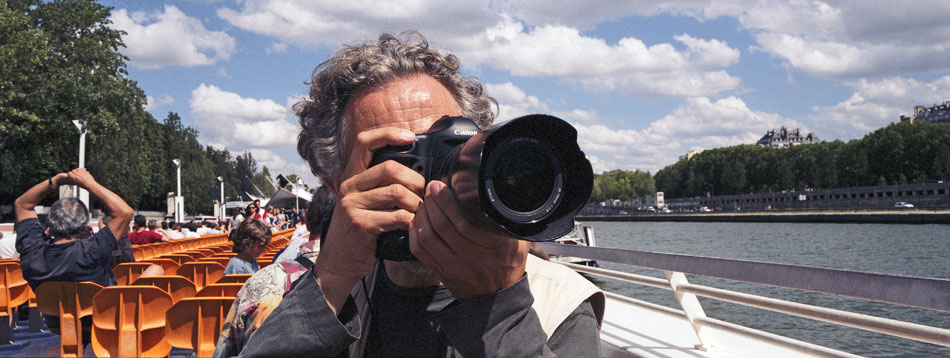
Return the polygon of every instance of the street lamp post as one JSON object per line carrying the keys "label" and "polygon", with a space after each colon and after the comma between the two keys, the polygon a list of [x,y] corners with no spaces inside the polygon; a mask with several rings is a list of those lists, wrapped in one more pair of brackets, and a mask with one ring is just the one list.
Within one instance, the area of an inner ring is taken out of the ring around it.
{"label": "street lamp post", "polygon": [[181,160],[176,158],[171,161],[176,165],[177,183],[177,187],[175,201],[175,222],[183,222],[184,211],[183,206],[183,198],[181,195]]}
{"label": "street lamp post", "polygon": [[218,182],[219,180],[220,188],[220,199],[219,203],[220,207],[220,215],[219,220],[224,220],[225,216],[225,207],[224,196],[223,181],[223,177],[219,176],[217,178]]}
{"label": "street lamp post", "polygon": [[[80,134],[79,143],[79,151],[78,168],[84,168],[85,156],[85,140],[88,122],[85,120],[73,120],[73,122]],[[75,185],[73,191],[82,202],[89,208],[89,195],[87,191],[76,186]]]}

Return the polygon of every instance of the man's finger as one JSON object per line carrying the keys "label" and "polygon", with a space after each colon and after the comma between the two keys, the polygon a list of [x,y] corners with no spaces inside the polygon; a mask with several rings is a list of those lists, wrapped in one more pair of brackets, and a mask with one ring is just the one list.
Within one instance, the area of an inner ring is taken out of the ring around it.
{"label": "man's finger", "polygon": [[[488,249],[492,249],[496,247],[493,238],[487,237],[481,237],[476,240],[472,240],[469,234],[475,232],[483,232],[486,230],[475,227],[467,216],[463,214],[455,199],[453,190],[443,183],[438,181],[432,181],[429,186],[430,191],[427,200],[434,201],[440,212],[443,213],[449,224],[435,227],[449,228],[456,231],[458,236],[467,239],[449,243],[454,246],[455,251],[464,252],[468,250],[463,246],[473,244],[481,248]],[[444,233],[440,233],[447,237],[454,237],[448,232]]]}
{"label": "man's finger", "polygon": [[435,272],[437,276],[442,277],[445,271],[439,260],[430,252],[431,246],[431,238],[438,236],[432,229],[432,225],[427,216],[427,211],[424,204],[416,214],[416,217],[410,226],[409,233],[410,251],[417,259]]}
{"label": "man's finger", "polygon": [[[465,232],[457,230],[456,226],[457,222],[453,222],[436,203],[436,200],[426,200],[423,204],[428,222],[434,233],[428,241],[432,241],[436,245],[444,246],[449,250],[452,255],[458,255],[459,252],[465,252],[465,246],[469,245],[463,241],[468,241],[465,237]],[[448,190],[442,182],[433,181],[428,187],[427,198],[434,199],[433,195],[440,195],[433,192],[439,190]],[[450,195],[452,193],[443,193]],[[417,214],[418,217],[423,214]]]}
{"label": "man's finger", "polygon": [[394,184],[383,187],[376,188],[365,192],[353,194],[358,207],[371,210],[398,208],[406,210],[410,212],[415,212],[422,203],[422,198],[405,187],[398,184]]}
{"label": "man's finger", "polygon": [[352,177],[341,185],[341,191],[345,193],[352,192],[360,192],[367,191],[382,186],[392,184],[400,184],[408,189],[420,197],[423,192],[425,184],[425,178],[417,172],[395,161],[387,161],[367,169],[362,175]]}
{"label": "man's finger", "polygon": [[357,213],[352,220],[353,224],[365,232],[369,232],[375,235],[379,235],[385,232],[401,229],[408,229],[415,215],[413,213],[403,209],[395,210],[362,210]]}
{"label": "man's finger", "polygon": [[344,171],[343,180],[347,179],[352,176],[360,173],[364,171],[368,168],[375,150],[389,145],[396,146],[411,144],[415,139],[415,134],[409,130],[393,127],[382,127],[361,132],[356,136],[355,141],[351,150],[347,166]]}

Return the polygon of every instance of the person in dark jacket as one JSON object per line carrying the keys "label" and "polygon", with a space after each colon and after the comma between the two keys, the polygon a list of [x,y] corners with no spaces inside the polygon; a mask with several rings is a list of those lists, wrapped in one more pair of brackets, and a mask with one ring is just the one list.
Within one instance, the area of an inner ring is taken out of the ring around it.
{"label": "person in dark jacket", "polygon": [[[134,211],[119,196],[101,185],[82,167],[66,173],[61,173],[37,184],[17,199],[14,206],[17,219],[15,227],[17,234],[16,248],[20,255],[20,263],[23,276],[34,291],[43,283],[49,281],[65,281],[70,282],[91,281],[103,286],[111,286],[116,284],[110,260],[120,238],[127,232]],[[75,198],[63,198],[51,205],[47,220],[50,238],[46,235],[34,209],[37,204],[61,185],[76,185],[86,190],[100,201],[114,218],[96,233],[90,235],[89,212],[84,203]],[[59,326],[58,317],[45,316],[47,325],[56,332]],[[83,319],[83,328],[91,327],[91,316]],[[88,335],[83,335],[84,343],[88,343]]]}
{"label": "person in dark jacket", "polygon": [[[549,335],[542,326],[525,272],[529,243],[480,224],[477,219],[464,215],[452,189],[436,179],[427,184],[418,172],[392,161],[369,167],[375,148],[413,144],[416,134],[428,131],[431,124],[441,117],[465,115],[485,129],[494,119],[495,100],[485,95],[480,82],[460,75],[458,59],[429,48],[422,34],[408,33],[400,35],[382,34],[377,41],[342,48],[315,69],[309,96],[294,106],[303,128],[298,140],[298,152],[337,198],[313,272],[302,277],[244,346],[241,356],[255,357],[326,356],[407,356],[418,357],[455,356],[478,357],[564,356],[571,357],[600,356],[599,316],[588,299],[567,308],[564,317]],[[378,235],[395,229],[408,229],[411,250],[418,261],[376,261],[375,252]]]}

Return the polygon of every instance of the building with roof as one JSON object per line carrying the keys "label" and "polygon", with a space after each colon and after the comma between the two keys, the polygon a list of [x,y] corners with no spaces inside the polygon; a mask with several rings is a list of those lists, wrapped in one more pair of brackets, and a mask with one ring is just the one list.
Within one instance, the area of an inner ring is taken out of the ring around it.
{"label": "building with roof", "polygon": [[820,139],[813,132],[803,136],[798,128],[792,130],[783,126],[779,129],[773,129],[768,131],[756,144],[758,146],[785,148],[797,145],[819,143]]}
{"label": "building with roof", "polygon": [[950,123],[950,101],[946,101],[945,103],[938,105],[936,104],[930,107],[924,107],[919,105],[914,107],[914,117],[909,117],[902,115],[900,118],[901,122],[908,122],[913,123],[917,121],[936,123]]}

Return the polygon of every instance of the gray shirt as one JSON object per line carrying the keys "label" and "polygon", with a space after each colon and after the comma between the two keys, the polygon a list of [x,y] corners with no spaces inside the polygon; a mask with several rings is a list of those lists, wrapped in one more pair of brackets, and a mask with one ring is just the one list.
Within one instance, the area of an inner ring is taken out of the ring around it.
{"label": "gray shirt", "polygon": [[237,257],[232,257],[229,261],[227,266],[224,272],[224,275],[235,274],[254,274],[259,270],[259,266],[256,260],[252,258],[250,262],[241,259]]}
{"label": "gray shirt", "polygon": [[[508,357],[601,357],[598,323],[591,305],[587,300],[579,306],[561,324],[548,340],[532,307],[533,300],[526,277],[517,283],[494,294],[463,302],[455,300],[447,290],[430,287],[431,299],[415,300],[415,304],[380,302],[376,298],[392,299],[407,294],[417,296],[419,289],[414,289],[410,292],[377,282],[377,289],[388,292],[374,292],[374,302],[378,304],[373,310],[400,310],[372,317],[365,356],[405,356],[432,355],[448,357],[483,357],[487,356]],[[314,275],[309,271],[299,281],[250,339],[241,353],[243,357],[289,357],[336,356],[345,352],[350,344],[361,337],[361,324],[353,298],[349,298],[339,314],[335,315],[327,304]],[[388,340],[386,333],[377,331],[382,327],[402,327],[406,334],[428,337],[415,344]],[[411,316],[416,324],[402,325],[406,316]],[[395,322],[377,322],[380,320],[398,320]]]}

